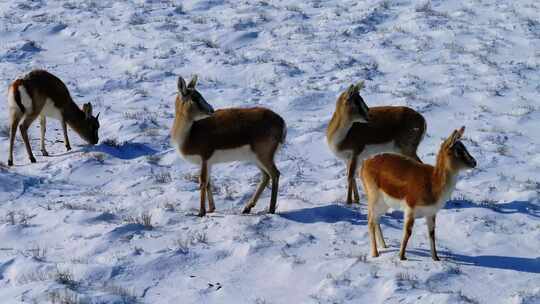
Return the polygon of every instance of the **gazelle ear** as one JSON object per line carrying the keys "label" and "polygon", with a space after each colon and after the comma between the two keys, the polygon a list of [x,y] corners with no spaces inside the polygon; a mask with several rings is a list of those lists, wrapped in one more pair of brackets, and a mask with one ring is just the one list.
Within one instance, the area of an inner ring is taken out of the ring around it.
{"label": "gazelle ear", "polygon": [[356,92],[355,85],[350,85],[348,88],[346,93],[349,98],[351,96]]}
{"label": "gazelle ear", "polygon": [[463,135],[465,130],[465,126],[463,126],[457,131],[458,133],[458,137],[459,135],[458,139],[462,138]]}
{"label": "gazelle ear", "polygon": [[177,85],[178,91],[182,96],[186,96],[187,94],[187,86],[185,81],[180,75],[178,78]]}
{"label": "gazelle ear", "polygon": [[91,103],[87,103],[83,104],[83,111],[85,114],[87,119],[88,118],[92,116],[92,107]]}
{"label": "gazelle ear", "polygon": [[465,129],[465,126],[463,126],[458,130],[454,130],[450,136],[449,136],[445,142],[445,143],[447,147],[451,147],[461,138],[464,133]]}
{"label": "gazelle ear", "polygon": [[364,88],[365,86],[365,84],[363,80],[361,81],[360,81],[355,85],[355,89],[357,93],[358,92]]}
{"label": "gazelle ear", "polygon": [[196,85],[198,80],[198,76],[196,75],[194,75],[192,79],[188,85],[188,88],[193,89],[194,89]]}

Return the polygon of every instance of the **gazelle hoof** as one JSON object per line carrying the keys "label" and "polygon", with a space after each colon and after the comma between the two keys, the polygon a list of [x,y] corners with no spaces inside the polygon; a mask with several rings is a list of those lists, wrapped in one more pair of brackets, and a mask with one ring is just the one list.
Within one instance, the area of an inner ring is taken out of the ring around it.
{"label": "gazelle hoof", "polygon": [[42,155],[46,157],[50,156],[49,155],[47,151],[42,151]]}
{"label": "gazelle hoof", "polygon": [[12,160],[8,160],[8,166],[13,166],[13,161]]}
{"label": "gazelle hoof", "polygon": [[373,254],[372,252],[372,257],[379,257],[379,253],[378,252],[374,252]]}
{"label": "gazelle hoof", "polygon": [[400,256],[400,260],[402,261],[406,261],[408,259],[404,256]]}
{"label": "gazelle hoof", "polygon": [[433,256],[435,257],[432,257],[434,261],[440,261],[439,257],[437,256]]}
{"label": "gazelle hoof", "polygon": [[36,159],[34,157],[30,157],[30,162],[32,163],[36,163]]}
{"label": "gazelle hoof", "polygon": [[206,212],[200,212],[196,215],[199,217],[204,217],[206,214]]}
{"label": "gazelle hoof", "polygon": [[243,209],[242,214],[249,214],[251,210],[252,209],[247,207]]}
{"label": "gazelle hoof", "polygon": [[71,150],[71,147],[70,146],[66,146],[66,150],[69,151]]}

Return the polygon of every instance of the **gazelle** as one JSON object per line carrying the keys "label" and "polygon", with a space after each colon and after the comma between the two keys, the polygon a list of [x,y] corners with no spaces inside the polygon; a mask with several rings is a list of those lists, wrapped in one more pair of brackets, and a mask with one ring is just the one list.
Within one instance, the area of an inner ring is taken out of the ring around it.
{"label": "gazelle", "polygon": [[348,179],[347,204],[359,203],[359,196],[355,177],[358,165],[365,159],[373,155],[384,152],[396,152],[412,158],[417,161],[421,162],[416,153],[417,149],[426,131],[426,121],[422,115],[410,108],[399,106],[385,106],[368,108],[359,92],[364,86],[364,82],[362,81],[355,85],[350,85],[346,91],[341,93],[337,100],[336,108],[326,132],[327,142],[333,152],[338,158],[348,161]]}
{"label": "gazelle", "polygon": [[261,170],[262,178],[253,196],[243,210],[243,213],[249,213],[256,203],[271,178],[272,188],[269,212],[275,213],[280,173],[275,164],[274,156],[279,146],[284,142],[286,135],[286,126],[284,120],[277,114],[267,109],[258,107],[245,109],[237,108],[231,108],[214,111],[212,107],[196,89],[197,78],[195,75],[188,85],[182,77],[178,77],[178,92],[175,103],[175,117],[171,132],[171,138],[179,153],[186,161],[201,165],[200,180],[200,205],[199,216],[204,216],[206,212],[205,202],[207,197],[209,207],[208,212],[213,212],[215,208],[210,182],[210,169],[213,164],[234,161],[245,161],[254,162]]}
{"label": "gazelle", "polygon": [[40,115],[41,133],[41,151],[44,156],[48,156],[45,146],[46,117],[51,117],[61,121],[66,149],[71,150],[67,132],[67,124],[87,142],[93,145],[98,142],[99,112],[96,117],[92,116],[92,105],[88,103],[84,104],[82,111],[74,102],[66,86],[59,78],[44,70],[34,70],[13,82],[8,89],[8,103],[10,126],[10,140],[8,166],[13,166],[13,148],[18,125],[31,163],[37,162],[32,152],[27,131],[36,118]]}
{"label": "gazelle", "polygon": [[403,238],[400,250],[400,259],[405,260],[405,250],[413,228],[415,218],[425,217],[428,228],[432,260],[439,261],[435,245],[435,231],[436,213],[442,208],[453,192],[457,180],[457,176],[460,170],[476,167],[476,161],[468,152],[464,145],[460,140],[464,132],[465,126],[459,130],[455,130],[442,144],[438,153],[435,167],[430,165],[419,163],[409,158],[395,154],[381,154],[364,161],[361,174],[368,201],[368,224],[371,243],[371,255],[376,258],[379,254],[377,247],[377,238],[382,248],[386,247],[378,219],[390,208],[403,209],[405,221]]}

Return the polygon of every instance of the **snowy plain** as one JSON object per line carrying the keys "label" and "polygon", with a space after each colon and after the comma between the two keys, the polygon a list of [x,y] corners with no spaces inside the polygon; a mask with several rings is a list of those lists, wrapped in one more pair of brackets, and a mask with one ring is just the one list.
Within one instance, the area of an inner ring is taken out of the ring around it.
{"label": "snowy plain", "polygon": [[[469,0],[447,1],[281,1],[275,0],[99,1],[0,0],[0,87],[7,88],[11,81],[34,68],[45,68],[64,80],[78,104],[90,101],[101,115],[100,144],[89,148],[71,131],[72,152],[65,152],[59,123],[49,119],[47,142],[50,158],[39,155],[39,122],[32,125],[30,137],[38,163],[30,164],[18,134],[14,167],[6,168],[8,145],[7,102],[0,102],[0,303],[532,303],[540,303],[540,53],[540,5],[537,1]],[[397,253],[402,233],[402,214],[394,211],[381,219],[389,247],[377,258],[370,258],[365,199],[353,207],[345,206],[345,165],[331,154],[324,137],[339,92],[359,80],[367,81],[362,96],[368,105],[407,105],[423,113],[429,125],[418,154],[426,163],[433,163],[441,141],[454,129],[466,125],[465,144],[478,162],[478,167],[461,175],[451,202],[438,214],[437,242],[441,262],[432,262],[424,219],[416,222],[408,249],[408,261],[399,261]],[[180,159],[170,143],[169,129],[173,119],[177,76],[189,77],[199,74],[199,90],[215,108],[262,105],[282,114],[288,125],[287,143],[276,158],[282,173],[277,215],[266,215],[270,195],[267,189],[251,215],[239,215],[260,178],[256,167],[238,162],[214,167],[212,174],[217,213],[203,218],[196,217],[198,202],[197,168]]]}

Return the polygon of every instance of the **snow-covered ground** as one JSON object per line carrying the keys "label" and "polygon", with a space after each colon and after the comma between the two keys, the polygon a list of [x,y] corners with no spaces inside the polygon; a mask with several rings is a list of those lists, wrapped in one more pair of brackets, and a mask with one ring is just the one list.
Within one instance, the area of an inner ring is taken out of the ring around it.
{"label": "snow-covered ground", "polygon": [[[419,2],[413,1],[283,1],[275,0],[101,1],[2,0],[0,4],[0,87],[6,88],[14,78],[34,68],[46,68],[64,80],[78,103],[92,102],[101,115],[100,144],[89,148],[71,131],[73,151],[65,153],[59,122],[49,120],[47,142],[50,158],[39,155],[39,122],[32,125],[31,140],[38,163],[30,164],[18,135],[14,168],[5,167],[8,149],[6,101],[0,103],[0,272],[0,303],[223,303],[540,303],[540,5],[537,1],[471,0]],[[442,139],[460,125],[467,125],[465,144],[478,162],[478,168],[462,175],[452,200],[438,215],[437,240],[442,262],[432,262],[424,219],[416,222],[406,262],[399,261],[397,253],[402,233],[401,212],[385,215],[382,226],[390,246],[379,258],[370,258],[364,195],[359,206],[345,207],[345,166],[329,152],[324,133],[340,91],[363,78],[367,82],[363,97],[369,105],[407,105],[420,111],[428,121],[428,132],[418,151],[421,158],[432,164]],[[197,168],[180,159],[170,144],[169,129],[173,119],[177,75],[189,78],[193,73],[200,75],[199,90],[215,108],[262,105],[279,112],[288,123],[288,139],[276,162],[282,173],[277,215],[266,215],[270,194],[267,189],[251,216],[240,215],[241,209],[254,190],[259,177],[256,167],[238,162],[214,167],[213,174],[217,213],[203,218],[196,217],[198,202]]]}

